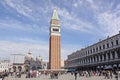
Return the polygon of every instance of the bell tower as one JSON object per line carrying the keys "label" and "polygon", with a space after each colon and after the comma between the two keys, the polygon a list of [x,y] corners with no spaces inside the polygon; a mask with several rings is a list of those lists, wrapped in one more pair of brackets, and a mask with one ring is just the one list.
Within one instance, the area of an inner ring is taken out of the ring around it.
{"label": "bell tower", "polygon": [[52,18],[50,22],[50,34],[49,49],[49,68],[52,70],[57,70],[61,68],[61,54],[60,39],[60,24],[58,16],[56,9],[54,9]]}

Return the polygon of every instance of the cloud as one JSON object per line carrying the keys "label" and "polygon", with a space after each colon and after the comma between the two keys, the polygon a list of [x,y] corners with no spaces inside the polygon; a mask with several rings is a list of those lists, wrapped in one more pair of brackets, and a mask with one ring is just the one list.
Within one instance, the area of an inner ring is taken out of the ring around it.
{"label": "cloud", "polygon": [[[104,32],[105,37],[106,36],[110,35],[111,36],[117,34],[120,29],[120,25],[119,27],[120,23],[120,14],[119,16],[120,12],[120,8],[119,7],[120,5],[117,5],[117,7],[113,9],[108,9],[108,10],[98,14],[97,17],[98,24],[102,27]],[[103,27],[104,27],[105,28],[103,28]]]}
{"label": "cloud", "polygon": [[[52,5],[53,4],[49,1],[41,5],[37,3],[32,2],[32,0],[31,1],[15,0],[4,0],[2,3],[0,0],[0,4],[1,2],[2,4],[6,9],[8,13],[8,15],[3,18],[5,19],[0,19],[0,26],[1,24],[0,28],[9,29],[13,29],[30,32],[38,33],[43,32],[48,32],[49,30],[49,26],[50,18],[51,16],[47,13],[50,13],[53,7],[47,7]],[[15,16],[11,16],[12,13]],[[15,17],[16,16],[18,17]],[[10,24],[12,25],[9,25]]]}
{"label": "cloud", "polygon": [[19,54],[27,54],[29,50],[31,51],[34,56],[35,57],[41,55],[44,59],[48,59],[48,56],[45,55],[48,55],[48,44],[44,44],[43,46],[43,44],[39,44],[25,43],[20,43],[8,41],[0,41],[0,54],[4,53],[5,54],[0,57],[4,57],[5,55],[9,55],[10,58],[10,55],[8,54],[14,54],[12,53]]}
{"label": "cloud", "polygon": [[[79,16],[79,19],[76,13],[74,12],[70,12],[66,9],[68,8],[63,7],[65,8],[61,8],[61,7],[56,5],[51,1],[50,0],[47,2],[42,1],[45,2],[41,5],[39,4],[35,4],[35,3],[31,1],[27,1],[26,3],[22,0],[17,1],[11,0],[5,0],[4,6],[7,7],[9,6],[10,7],[15,10],[20,14],[28,18],[33,21],[33,23],[41,25],[42,22],[43,24],[43,20],[48,21],[50,21],[50,16],[51,18],[50,14],[49,14],[54,7],[55,6],[57,7],[59,15],[61,19],[62,26],[66,29],[85,32],[92,32],[93,24],[92,24],[89,22],[84,20],[84,22]],[[84,1],[80,0],[82,1],[77,1],[80,3],[74,3],[73,6],[77,6],[76,7],[83,3],[82,2]],[[46,22],[44,23],[48,24],[50,23]],[[25,24],[24,26],[26,26]],[[46,30],[46,27],[45,28]],[[47,29],[48,31],[48,28]]]}
{"label": "cloud", "polygon": [[[31,19],[37,21],[35,20],[40,20],[42,16],[43,17],[46,18],[48,21],[48,18],[44,15],[49,15],[46,13],[50,13],[54,6],[56,6],[58,10],[59,14],[59,15],[61,18],[62,23],[65,28],[68,29],[73,30],[77,30],[85,32],[90,32],[90,28],[91,29],[93,25],[90,23],[86,21],[81,20],[81,19],[76,16],[76,13],[72,12],[71,14],[66,8],[61,8],[58,6],[54,4],[50,1],[47,1],[50,3],[43,3],[48,6],[42,7],[44,6],[40,7],[40,5],[34,4],[30,1],[29,4],[33,5],[34,6],[31,6],[25,5],[23,1],[21,0],[20,1],[6,0],[6,4],[14,9],[19,13]],[[76,4],[72,4],[77,6],[81,4],[82,4],[82,0],[77,4],[75,3]],[[68,25],[69,27],[69,28],[67,27]],[[32,7],[35,6],[37,7]],[[50,21],[50,16],[49,19]],[[41,17],[40,15],[41,13]]]}
{"label": "cloud", "polygon": [[86,32],[91,32],[91,31],[93,27],[93,25],[89,22],[81,20],[83,19],[78,18],[76,14],[74,13],[75,12],[71,13],[64,8],[62,9],[63,8],[58,8],[58,12],[62,20],[61,22],[64,29],[65,28],[71,30],[79,31]]}
{"label": "cloud", "polygon": [[[0,29],[3,30],[1,29],[10,30],[14,31],[12,30],[19,31],[22,33],[23,32],[25,32],[30,33],[28,32],[32,33],[31,32],[34,34],[35,33],[41,34],[39,33],[44,33],[45,32],[46,33],[47,32],[48,34],[49,28],[48,26],[42,26],[42,27],[35,23],[26,23],[13,19],[10,20],[9,18],[7,19],[0,20]],[[9,32],[8,31],[8,33],[9,33]]]}
{"label": "cloud", "polygon": [[24,1],[20,0],[15,0],[17,1],[11,0],[5,0],[4,7],[6,3],[9,7],[10,7],[14,9],[19,13],[25,16],[32,18],[32,16],[30,16],[30,14],[32,11],[32,9],[31,9],[25,5],[21,3]]}
{"label": "cloud", "polygon": [[99,14],[98,19],[98,23],[102,26],[104,26],[104,29],[103,29],[105,33],[105,35],[113,35],[117,34],[120,29],[120,25],[119,27],[120,23],[120,16],[118,16],[120,13],[118,15],[118,12],[113,12],[115,13],[109,12],[106,12]]}
{"label": "cloud", "polygon": [[[26,39],[21,39],[25,41],[23,42],[19,42],[5,41],[0,41],[0,51],[1,57],[7,56],[5,57],[9,58],[10,56],[10,54],[15,54],[13,53],[18,54],[27,54],[29,50],[30,50],[34,57],[34,58],[40,55],[43,59],[43,60],[47,60],[48,62],[49,58],[49,43],[47,43],[44,41],[38,41],[31,39],[30,39],[24,38]],[[73,52],[77,49],[80,49],[81,47],[76,45],[72,46],[74,45],[67,44],[63,45],[65,44],[62,44],[61,49],[61,59],[64,59],[62,60],[66,59],[68,54],[72,54],[70,53]]]}
{"label": "cloud", "polygon": [[[65,7],[61,7],[56,4],[55,4],[50,0],[46,2],[44,1],[41,2],[44,4],[39,3],[35,3],[32,1],[27,1],[25,2],[22,0],[17,1],[13,0],[5,0],[4,7],[6,3],[6,5],[7,5],[18,12],[20,14],[27,17],[32,20],[33,20],[34,23],[39,22],[44,22],[41,19],[41,18],[47,21],[47,24],[49,24],[48,22],[50,21],[50,17],[51,17],[49,13],[51,13],[51,11],[54,7],[55,6],[57,7],[58,11],[61,21],[62,27],[64,27],[64,29],[67,29],[77,31],[90,33],[94,34],[93,31],[94,33],[97,29],[96,28],[96,24],[99,24],[99,27],[104,25],[108,26],[110,26],[105,24],[109,24],[110,22],[108,23],[107,19],[104,22],[105,18],[109,17],[107,16],[108,14],[110,19],[110,14],[117,15],[116,13],[110,13],[110,11],[115,3],[113,1],[106,3],[105,3],[102,1],[86,0],[87,1],[81,0],[72,1],[71,3],[73,7],[71,7],[71,11],[64,6]],[[93,24],[90,20],[84,19],[86,18],[82,19],[78,12],[76,11],[78,10],[82,11],[84,9],[87,11],[85,12],[90,11],[91,11],[90,14],[92,11],[92,14],[87,16],[93,16],[93,17],[92,21],[94,18],[94,20],[99,23],[97,23]],[[119,22],[117,17],[116,21],[114,16],[114,19],[113,18],[110,20],[114,20],[115,21],[114,22],[118,24]],[[45,27],[40,29],[48,32],[49,29],[46,27]],[[102,30],[104,31],[108,30],[108,34],[110,30],[105,28]],[[35,24],[32,26],[37,26],[36,29],[37,30],[39,29],[37,29],[39,25]],[[118,28],[116,27],[114,27],[116,31],[117,31]],[[116,11],[117,13],[119,10],[119,6],[118,7],[117,5],[118,11]],[[110,24],[113,26],[115,26],[116,25]],[[116,32],[114,30],[114,33],[110,33],[113,34]],[[74,10],[75,8],[76,12],[74,12]],[[103,34],[101,35],[107,35],[105,34],[107,33]],[[104,20],[103,19],[103,16],[104,18]],[[103,21],[103,22],[102,23],[102,19]],[[77,16],[79,15],[79,17]],[[29,24],[28,26],[30,26]],[[32,30],[31,28],[30,30]]]}
{"label": "cloud", "polygon": [[[96,34],[93,32],[97,32],[99,35],[104,36],[109,36],[107,35],[111,36],[117,34],[120,29],[119,24],[120,26],[120,5],[115,3],[115,1],[105,2],[101,1],[89,0],[83,1],[85,0],[79,0],[81,1],[78,0],[75,4],[75,6],[79,6],[77,7],[82,8],[84,7],[84,10],[85,8],[87,13],[87,10],[90,11],[87,15],[89,16],[92,16],[93,19],[90,19],[95,21],[93,22],[97,22],[93,24],[92,21],[89,20],[89,22],[84,21],[81,19],[80,18],[76,20],[77,23],[77,20],[79,24],[77,24],[83,26],[82,30],[85,32],[87,32],[87,30],[94,33],[91,34]],[[80,28],[82,27],[74,27],[74,29]],[[81,2],[81,5],[79,5],[79,2]],[[90,13],[92,12],[92,14],[90,15],[88,15]],[[85,26],[90,26],[88,27]],[[74,22],[73,20],[72,22]],[[99,27],[99,31],[98,29]],[[115,5],[117,6],[114,6]]]}
{"label": "cloud", "polygon": [[[52,6],[52,4],[50,0],[46,1],[48,2],[44,1],[40,0],[42,1],[38,1],[38,3],[35,3],[36,1],[35,2],[31,0],[27,1],[21,0],[5,0],[3,4],[6,8],[9,7],[11,8],[21,15],[24,16],[29,19],[33,21],[38,21],[36,22],[41,21],[41,18],[45,20],[47,19],[47,18],[46,14],[50,12],[50,7],[51,9],[53,8],[48,6]],[[44,4],[41,4],[42,3]]]}
{"label": "cloud", "polygon": [[73,7],[77,8],[81,6],[83,3],[83,2],[84,1],[80,0],[75,1],[77,0],[73,1],[73,5],[72,3]]}

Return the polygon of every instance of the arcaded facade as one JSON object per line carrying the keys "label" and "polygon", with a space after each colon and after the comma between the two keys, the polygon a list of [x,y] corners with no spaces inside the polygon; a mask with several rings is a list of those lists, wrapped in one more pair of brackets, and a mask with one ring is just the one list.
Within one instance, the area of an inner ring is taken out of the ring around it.
{"label": "arcaded facade", "polygon": [[120,31],[119,34],[115,35],[111,37],[108,37],[107,39],[99,41],[99,42],[87,47],[72,53],[73,54],[68,55],[68,59],[66,61],[66,65],[65,63],[66,68],[84,69],[94,69],[110,67],[112,68],[116,67],[120,67]]}

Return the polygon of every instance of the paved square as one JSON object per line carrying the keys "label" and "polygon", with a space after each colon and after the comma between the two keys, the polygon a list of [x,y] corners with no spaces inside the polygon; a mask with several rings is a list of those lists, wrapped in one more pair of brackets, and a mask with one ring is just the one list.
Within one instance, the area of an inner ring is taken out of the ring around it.
{"label": "paved square", "polygon": [[[17,78],[9,77],[6,79],[4,80],[75,80],[74,75],[68,74],[62,74],[64,75],[60,75],[58,79],[50,79],[50,76],[49,75],[45,76],[47,75],[42,75],[38,78],[25,78],[25,74],[24,76],[23,74],[21,78]],[[102,76],[98,76],[86,77],[79,77],[78,75],[77,80],[116,80],[114,76],[113,79],[106,79]]]}

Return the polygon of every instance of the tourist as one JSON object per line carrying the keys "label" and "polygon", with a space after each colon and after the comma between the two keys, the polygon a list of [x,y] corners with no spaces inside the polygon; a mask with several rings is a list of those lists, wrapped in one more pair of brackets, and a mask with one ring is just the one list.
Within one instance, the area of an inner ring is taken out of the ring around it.
{"label": "tourist", "polygon": [[110,72],[110,78],[112,79],[113,78],[113,74],[111,70]]}
{"label": "tourist", "polygon": [[77,80],[77,72],[76,71],[74,72],[75,80]]}

